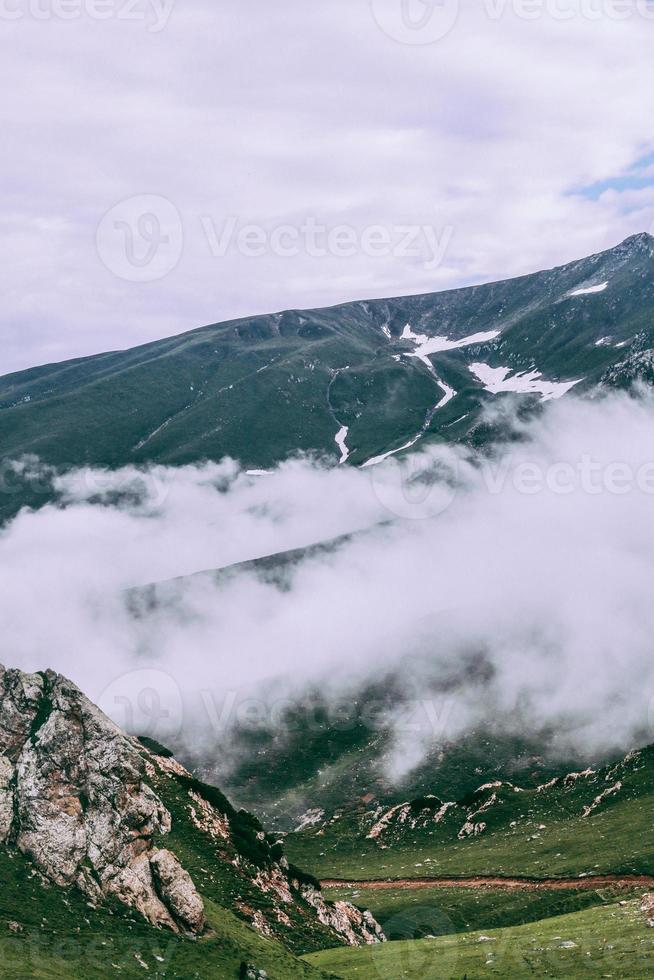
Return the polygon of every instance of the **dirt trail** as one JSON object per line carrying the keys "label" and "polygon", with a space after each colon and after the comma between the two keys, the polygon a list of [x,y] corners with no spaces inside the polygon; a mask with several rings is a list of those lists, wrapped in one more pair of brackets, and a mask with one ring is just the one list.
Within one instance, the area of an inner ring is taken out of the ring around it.
{"label": "dirt trail", "polygon": [[425,877],[375,880],[327,879],[322,881],[323,888],[363,888],[375,890],[385,890],[404,889],[411,890],[445,888],[455,887],[473,889],[506,890],[591,890],[603,888],[625,889],[640,888],[654,890],[654,876],[617,875],[589,875],[585,877],[537,879],[483,876],[460,878],[431,878]]}

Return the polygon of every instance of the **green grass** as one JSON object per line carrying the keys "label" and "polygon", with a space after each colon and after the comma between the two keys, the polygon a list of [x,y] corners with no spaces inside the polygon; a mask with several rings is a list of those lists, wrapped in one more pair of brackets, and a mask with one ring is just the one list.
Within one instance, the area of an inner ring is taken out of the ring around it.
{"label": "green grass", "polygon": [[[389,783],[379,762],[392,747],[392,735],[382,717],[402,703],[402,683],[390,672],[359,692],[355,706],[348,703],[341,719],[333,707],[317,691],[305,696],[304,704],[290,707],[283,718],[284,738],[279,738],[274,731],[237,731],[230,737],[239,741],[241,763],[219,779],[229,796],[259,815],[263,822],[286,831],[296,826],[298,817],[310,807],[323,807],[328,814],[354,805],[367,793],[389,805],[433,793],[445,800],[459,799],[477,788],[482,780],[509,779],[531,788],[575,767],[574,760],[547,761],[541,757],[544,738],[485,731],[471,734],[446,747],[435,745],[418,768],[412,772],[400,788]],[[371,705],[375,706],[371,724]],[[199,758],[190,764],[202,764]]]}
{"label": "green grass", "polygon": [[[654,840],[651,829],[654,818],[654,793],[637,801],[626,800],[588,818],[549,822],[546,831],[537,831],[534,823],[463,841],[422,841],[381,850],[370,841],[344,836],[339,842],[336,832],[323,838],[298,835],[287,838],[286,849],[294,863],[311,868],[318,877],[358,880],[400,877],[494,875],[536,877],[563,877],[597,873],[654,874]],[[529,839],[537,833],[541,835],[535,840]]]}
{"label": "green grass", "polygon": [[[298,954],[338,944],[338,937],[319,922],[314,911],[297,892],[295,903],[283,906],[288,919],[281,924],[276,917],[279,899],[254,885],[256,871],[270,867],[281,855],[281,846],[262,834],[260,824],[251,814],[235,810],[219,790],[184,775],[168,776],[154,769],[149,781],[173,816],[173,829],[156,843],[173,851],[191,875],[204,901],[208,928],[199,938],[187,937],[151,927],[138,913],[111,899],[96,909],[77,888],[62,889],[48,884],[25,857],[12,847],[0,847],[0,978],[70,978],[81,974],[93,980],[113,976],[129,977],[150,976],[172,978],[217,978],[229,980],[238,978],[244,961],[267,973],[271,979],[318,978],[323,974],[298,958]],[[189,790],[213,804],[218,812],[229,816],[230,841],[220,846],[196,826],[191,818]],[[255,909],[266,919],[276,938],[265,938],[250,926]]]}
{"label": "green grass", "polygon": [[[508,929],[479,931],[432,940],[422,940],[392,943],[376,948],[326,951],[306,957],[308,962],[335,973],[344,980],[455,980],[494,977],[510,978],[557,977],[578,977],[651,978],[654,974],[654,932],[647,928],[636,901],[630,901],[625,908],[617,904],[578,912]],[[575,943],[574,947],[564,948],[563,943]],[[482,934],[492,941],[479,941]]]}
{"label": "green grass", "polygon": [[[118,904],[109,903],[105,908],[93,909],[76,889],[64,890],[44,884],[26,859],[14,852],[0,851],[0,977],[9,979],[66,980],[78,976],[100,980],[110,976],[134,978],[146,975],[183,980],[213,977],[229,980],[238,978],[241,961],[251,962],[268,972],[271,978],[320,978],[320,972],[299,960],[277,943],[263,939],[226,909],[205,898],[210,933],[204,939],[192,940],[150,927],[141,917]],[[22,930],[15,934],[8,926],[15,921]],[[136,960],[137,956],[147,964],[148,971]]]}
{"label": "green grass", "polygon": [[279,938],[289,950],[297,954],[323,948],[338,942],[334,934],[319,923],[314,911],[299,898],[295,904],[283,907],[291,922],[291,927],[277,925],[275,910],[279,905],[279,899],[273,894],[265,894],[253,884],[251,879],[257,869],[252,866],[250,874],[244,875],[230,863],[231,851],[217,857],[215,847],[190,819],[188,789],[192,788],[213,803],[219,811],[229,813],[232,840],[240,855],[241,869],[249,861],[264,868],[280,849],[256,838],[259,826],[249,814],[235,812],[219,791],[196,781],[190,782],[186,778],[173,779],[157,777],[150,781],[172,815],[173,825],[170,834],[161,840],[161,845],[172,850],[190,874],[204,899],[223,909],[234,910],[246,928],[247,917],[238,912],[239,906],[246,906],[261,911],[271,926],[279,931]]}
{"label": "green grass", "polygon": [[333,901],[344,900],[369,909],[380,923],[388,940],[415,939],[465,932],[471,929],[496,929],[520,925],[546,918],[571,913],[615,901],[617,892],[607,889],[594,891],[580,890],[528,890],[502,891],[483,888],[427,888],[413,889],[401,887],[393,890],[376,890],[367,888],[325,889],[325,896]]}
{"label": "green grass", "polygon": [[[544,792],[503,790],[503,797],[480,818],[487,822],[487,830],[478,836],[459,841],[457,832],[464,820],[460,809],[440,824],[412,831],[401,826],[385,847],[365,836],[371,825],[371,817],[351,812],[319,835],[314,831],[288,836],[285,847],[294,863],[311,868],[320,878],[357,879],[491,875],[534,877],[571,877],[597,873],[654,874],[654,839],[649,831],[654,821],[654,750],[649,747],[630,760],[600,772],[592,780],[580,780],[570,788],[560,786]],[[619,793],[605,800],[599,808],[584,818],[583,808],[619,778],[623,785]]]}

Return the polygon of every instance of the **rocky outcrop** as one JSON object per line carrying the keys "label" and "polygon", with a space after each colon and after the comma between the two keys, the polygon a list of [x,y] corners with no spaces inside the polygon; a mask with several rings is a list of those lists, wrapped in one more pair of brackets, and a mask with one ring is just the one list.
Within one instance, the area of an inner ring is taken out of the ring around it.
{"label": "rocky outcrop", "polygon": [[13,822],[14,814],[12,783],[14,773],[12,763],[5,757],[0,754],[0,841],[4,841],[9,836]]}
{"label": "rocky outcrop", "polygon": [[584,807],[582,813],[582,817],[587,817],[599,808],[605,800],[615,795],[621,791],[623,785],[621,781],[619,781],[596,796],[592,803]]}
{"label": "rocky outcrop", "polygon": [[369,911],[360,909],[347,902],[339,901],[331,903],[325,901],[320,891],[310,886],[303,886],[301,890],[304,900],[316,910],[319,921],[340,935],[350,946],[359,946],[363,942],[369,945],[375,944],[385,941],[385,936],[380,926]]}
{"label": "rocky outcrop", "polygon": [[453,802],[444,802],[433,796],[428,796],[422,799],[396,805],[384,812],[381,808],[374,813],[374,824],[366,836],[372,840],[382,840],[388,831],[400,828],[409,830],[426,829],[431,826],[440,824],[447,816],[451,808],[456,808],[457,804]]}
{"label": "rocky outcrop", "polygon": [[53,672],[28,674],[0,667],[0,842],[11,841],[53,884],[78,887],[96,902],[111,896],[139,911],[150,923],[177,931],[199,932],[205,924],[201,900],[190,878],[171,852],[154,848],[154,836],[169,833],[172,819],[165,806],[145,781],[146,766],[140,746],[125,735],[70,682]]}
{"label": "rocky outcrop", "polygon": [[176,826],[201,839],[199,867],[205,884],[215,876],[231,877],[242,891],[233,908],[262,936],[283,940],[298,931],[354,945],[384,941],[382,931],[371,915],[345,902],[329,903],[321,895],[318,881],[289,866],[278,841],[268,836],[256,819],[244,811],[236,811],[219,790],[198,781],[160,746],[126,736],[68,680],[52,672],[29,674],[0,667],[0,843],[19,849],[50,882],[61,887],[78,887],[96,904],[110,897],[137,911],[154,926],[195,935],[205,930],[205,907],[192,879],[172,850],[161,846],[161,838],[172,831],[172,816],[164,801],[175,811]]}
{"label": "rocky outcrop", "polygon": [[[222,858],[230,863],[266,899],[258,909],[259,902],[246,902],[240,899],[235,903],[237,911],[250,922],[255,931],[267,938],[284,938],[285,929],[295,928],[292,917],[303,919],[316,920],[344,943],[355,946],[385,942],[383,931],[370,912],[362,910],[347,902],[329,902],[323,897],[318,880],[290,866],[286,857],[279,853],[280,842],[270,846],[270,840],[256,820],[248,816],[243,827],[243,811],[236,813],[226,799],[222,799],[205,786],[203,792],[209,791],[210,799],[203,797],[197,789],[189,773],[171,760],[157,757],[156,761],[163,772],[172,772],[187,789],[189,815],[195,829],[205,835]],[[266,853],[260,853],[262,864],[251,863],[252,849],[255,839]],[[241,836],[241,850],[235,847],[236,836]]]}
{"label": "rocky outcrop", "polygon": [[182,868],[174,855],[169,850],[157,850],[150,858],[150,865],[159,893],[166,896],[167,905],[177,920],[184,922],[193,932],[199,932],[204,926],[204,909],[203,904],[196,890],[190,875]]}

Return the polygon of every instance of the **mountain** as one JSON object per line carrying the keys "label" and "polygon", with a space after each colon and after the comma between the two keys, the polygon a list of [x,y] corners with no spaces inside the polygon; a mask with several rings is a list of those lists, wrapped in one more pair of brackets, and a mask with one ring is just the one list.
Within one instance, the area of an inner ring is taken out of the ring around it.
{"label": "mountain", "polygon": [[[484,875],[538,879],[553,877],[590,877],[609,874],[654,876],[654,845],[648,832],[654,801],[654,745],[631,753],[614,764],[566,772],[537,785],[524,785],[487,776],[473,791],[454,798],[431,794],[387,807],[373,801],[357,808],[345,808],[333,815],[316,813],[303,829],[286,837],[286,848],[295,860],[308,861],[321,878],[381,879]],[[438,783],[438,773],[434,773],[434,791]]]}
{"label": "mountain", "polygon": [[[50,671],[30,675],[0,667],[0,863],[3,885],[0,901],[0,960],[17,966],[12,976],[70,977],[83,966],[91,976],[109,976],[115,969],[131,977],[144,971],[165,977],[240,976],[241,964],[252,964],[252,976],[288,977],[321,975],[298,961],[295,954],[343,943],[380,942],[384,937],[372,916],[345,902],[325,902],[318,881],[289,864],[276,837],[268,836],[254,816],[234,809],[218,789],[198,781],[159,744],[127,737],[68,680]],[[40,943],[43,973],[26,972],[33,946]]]}
{"label": "mountain", "polygon": [[[135,348],[26,370],[0,378],[0,432],[5,462],[32,453],[58,468],[86,464],[114,467],[155,462],[175,465],[230,455],[248,467],[265,468],[300,451],[324,454],[335,462],[363,465],[425,439],[451,440],[474,439],[484,404],[515,391],[538,401],[608,385],[623,386],[640,377],[654,381],[654,237],[641,233],[610,250],[558,268],[510,280],[432,294],[349,303],[328,309],[284,312],[226,322]],[[5,517],[24,502],[39,503],[47,495],[37,489],[12,485],[15,492],[3,505]]]}
{"label": "mountain", "polygon": [[295,859],[310,860],[330,897],[368,905],[391,942],[378,951],[326,951],[307,957],[308,961],[336,971],[344,978],[366,975],[390,978],[518,976],[582,977],[588,974],[631,978],[651,976],[654,968],[654,894],[654,851],[650,831],[653,808],[654,746],[632,752],[614,765],[565,773],[532,788],[497,780],[486,781],[464,797],[447,801],[429,795],[387,808],[372,804],[327,818],[319,813],[308,814],[304,829],[286,838],[286,847]]}

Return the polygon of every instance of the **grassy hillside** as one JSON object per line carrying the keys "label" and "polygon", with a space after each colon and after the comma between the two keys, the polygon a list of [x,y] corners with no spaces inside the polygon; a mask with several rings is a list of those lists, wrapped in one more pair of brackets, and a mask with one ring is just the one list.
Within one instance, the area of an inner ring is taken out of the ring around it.
{"label": "grassy hillside", "polygon": [[139,916],[118,903],[102,908],[93,909],[83,895],[74,889],[67,892],[43,882],[26,859],[15,852],[0,851],[0,976],[9,980],[69,979],[74,975],[102,979],[110,976],[135,978],[143,976],[147,970],[148,975],[183,980],[191,978],[238,978],[241,962],[250,962],[277,978],[320,978],[321,971],[301,962],[281,945],[262,938],[229,911],[204,897],[210,930],[208,935],[195,941],[152,928]]}
{"label": "grassy hillside", "polygon": [[[459,799],[474,791],[482,780],[509,779],[531,788],[574,766],[571,760],[547,759],[547,733],[516,736],[490,731],[468,735],[444,747],[436,738],[419,766],[408,774],[400,788],[391,782],[384,768],[385,755],[393,750],[393,737],[382,713],[400,705],[405,697],[399,679],[387,673],[376,684],[363,686],[346,706],[341,718],[317,690],[306,695],[303,703],[287,709],[283,719],[282,733],[262,727],[230,731],[231,747],[239,745],[235,766],[228,771],[206,774],[209,781],[219,781],[238,802],[257,813],[265,823],[285,831],[295,828],[306,809],[322,808],[328,817],[340,809],[357,808],[362,798],[373,797],[366,810],[433,793],[444,799]],[[201,767],[201,758],[191,760],[194,767]]]}
{"label": "grassy hillside", "polygon": [[[460,800],[439,819],[441,800],[412,801],[407,819],[391,819],[377,838],[369,836],[386,811],[379,809],[345,813],[335,821],[287,837],[286,846],[293,860],[311,867],[320,877],[358,880],[403,877],[491,875],[541,877],[601,874],[654,874],[654,843],[650,831],[654,815],[654,747],[629,756],[624,762],[575,778],[563,779],[541,789],[522,789],[511,785],[489,786]],[[463,828],[468,824],[479,829],[466,832]]]}
{"label": "grassy hillside", "polygon": [[391,943],[375,949],[343,951],[332,950],[306,957],[312,964],[333,971],[345,980],[423,980],[427,977],[437,977],[441,980],[454,980],[495,977],[525,978],[530,977],[587,977],[650,978],[654,972],[654,934],[648,927],[636,899],[623,906],[616,904],[591,909],[508,929],[480,931],[437,939]]}
{"label": "grassy hillside", "polygon": [[150,926],[140,914],[111,899],[96,907],[79,889],[55,887],[11,844],[0,848],[0,976],[10,978],[67,978],[81,974],[92,977],[153,975],[170,978],[238,978],[243,962],[266,972],[270,978],[321,977],[320,971],[297,959],[299,954],[346,942],[316,911],[302,887],[319,885],[312,876],[287,865],[277,839],[267,836],[254,816],[233,807],[219,790],[190,776],[158,744],[144,740],[154,754],[144,751],[149,782],[172,816],[172,830],[158,839],[159,845],[172,851],[191,876],[205,904],[207,927],[200,936],[182,935]]}
{"label": "grassy hillside", "polygon": [[[328,309],[286,312],[217,324],[137,348],[17,372],[0,379],[0,433],[4,462],[31,453],[58,467],[91,464],[114,467],[152,462],[180,464],[230,455],[252,467],[266,467],[301,450],[341,458],[335,438],[342,426],[348,426],[349,462],[356,464],[402,446],[422,432],[424,438],[455,440],[472,437],[483,405],[502,395],[490,394],[469,367],[474,361],[516,372],[540,371],[547,380],[584,380],[577,391],[604,381],[618,385],[654,372],[641,353],[652,346],[654,294],[654,239],[646,235],[631,238],[617,248],[560,268],[494,284],[427,295],[352,303]],[[46,488],[29,480],[23,484],[12,476],[2,513],[8,517],[23,501],[37,505],[47,498]],[[452,342],[497,332],[497,337],[439,351],[420,359],[415,342],[404,335],[407,324],[414,335],[447,337]],[[579,288],[608,282],[604,292],[573,295]]]}
{"label": "grassy hillside", "polygon": [[600,888],[595,890],[520,889],[502,890],[489,888],[427,887],[417,889],[405,886],[380,890],[373,888],[356,886],[345,888],[326,888],[326,895],[332,900],[345,900],[369,908],[382,926],[385,934],[390,941],[421,938],[467,932],[473,929],[496,929],[519,925],[602,905],[637,894],[637,889]]}

